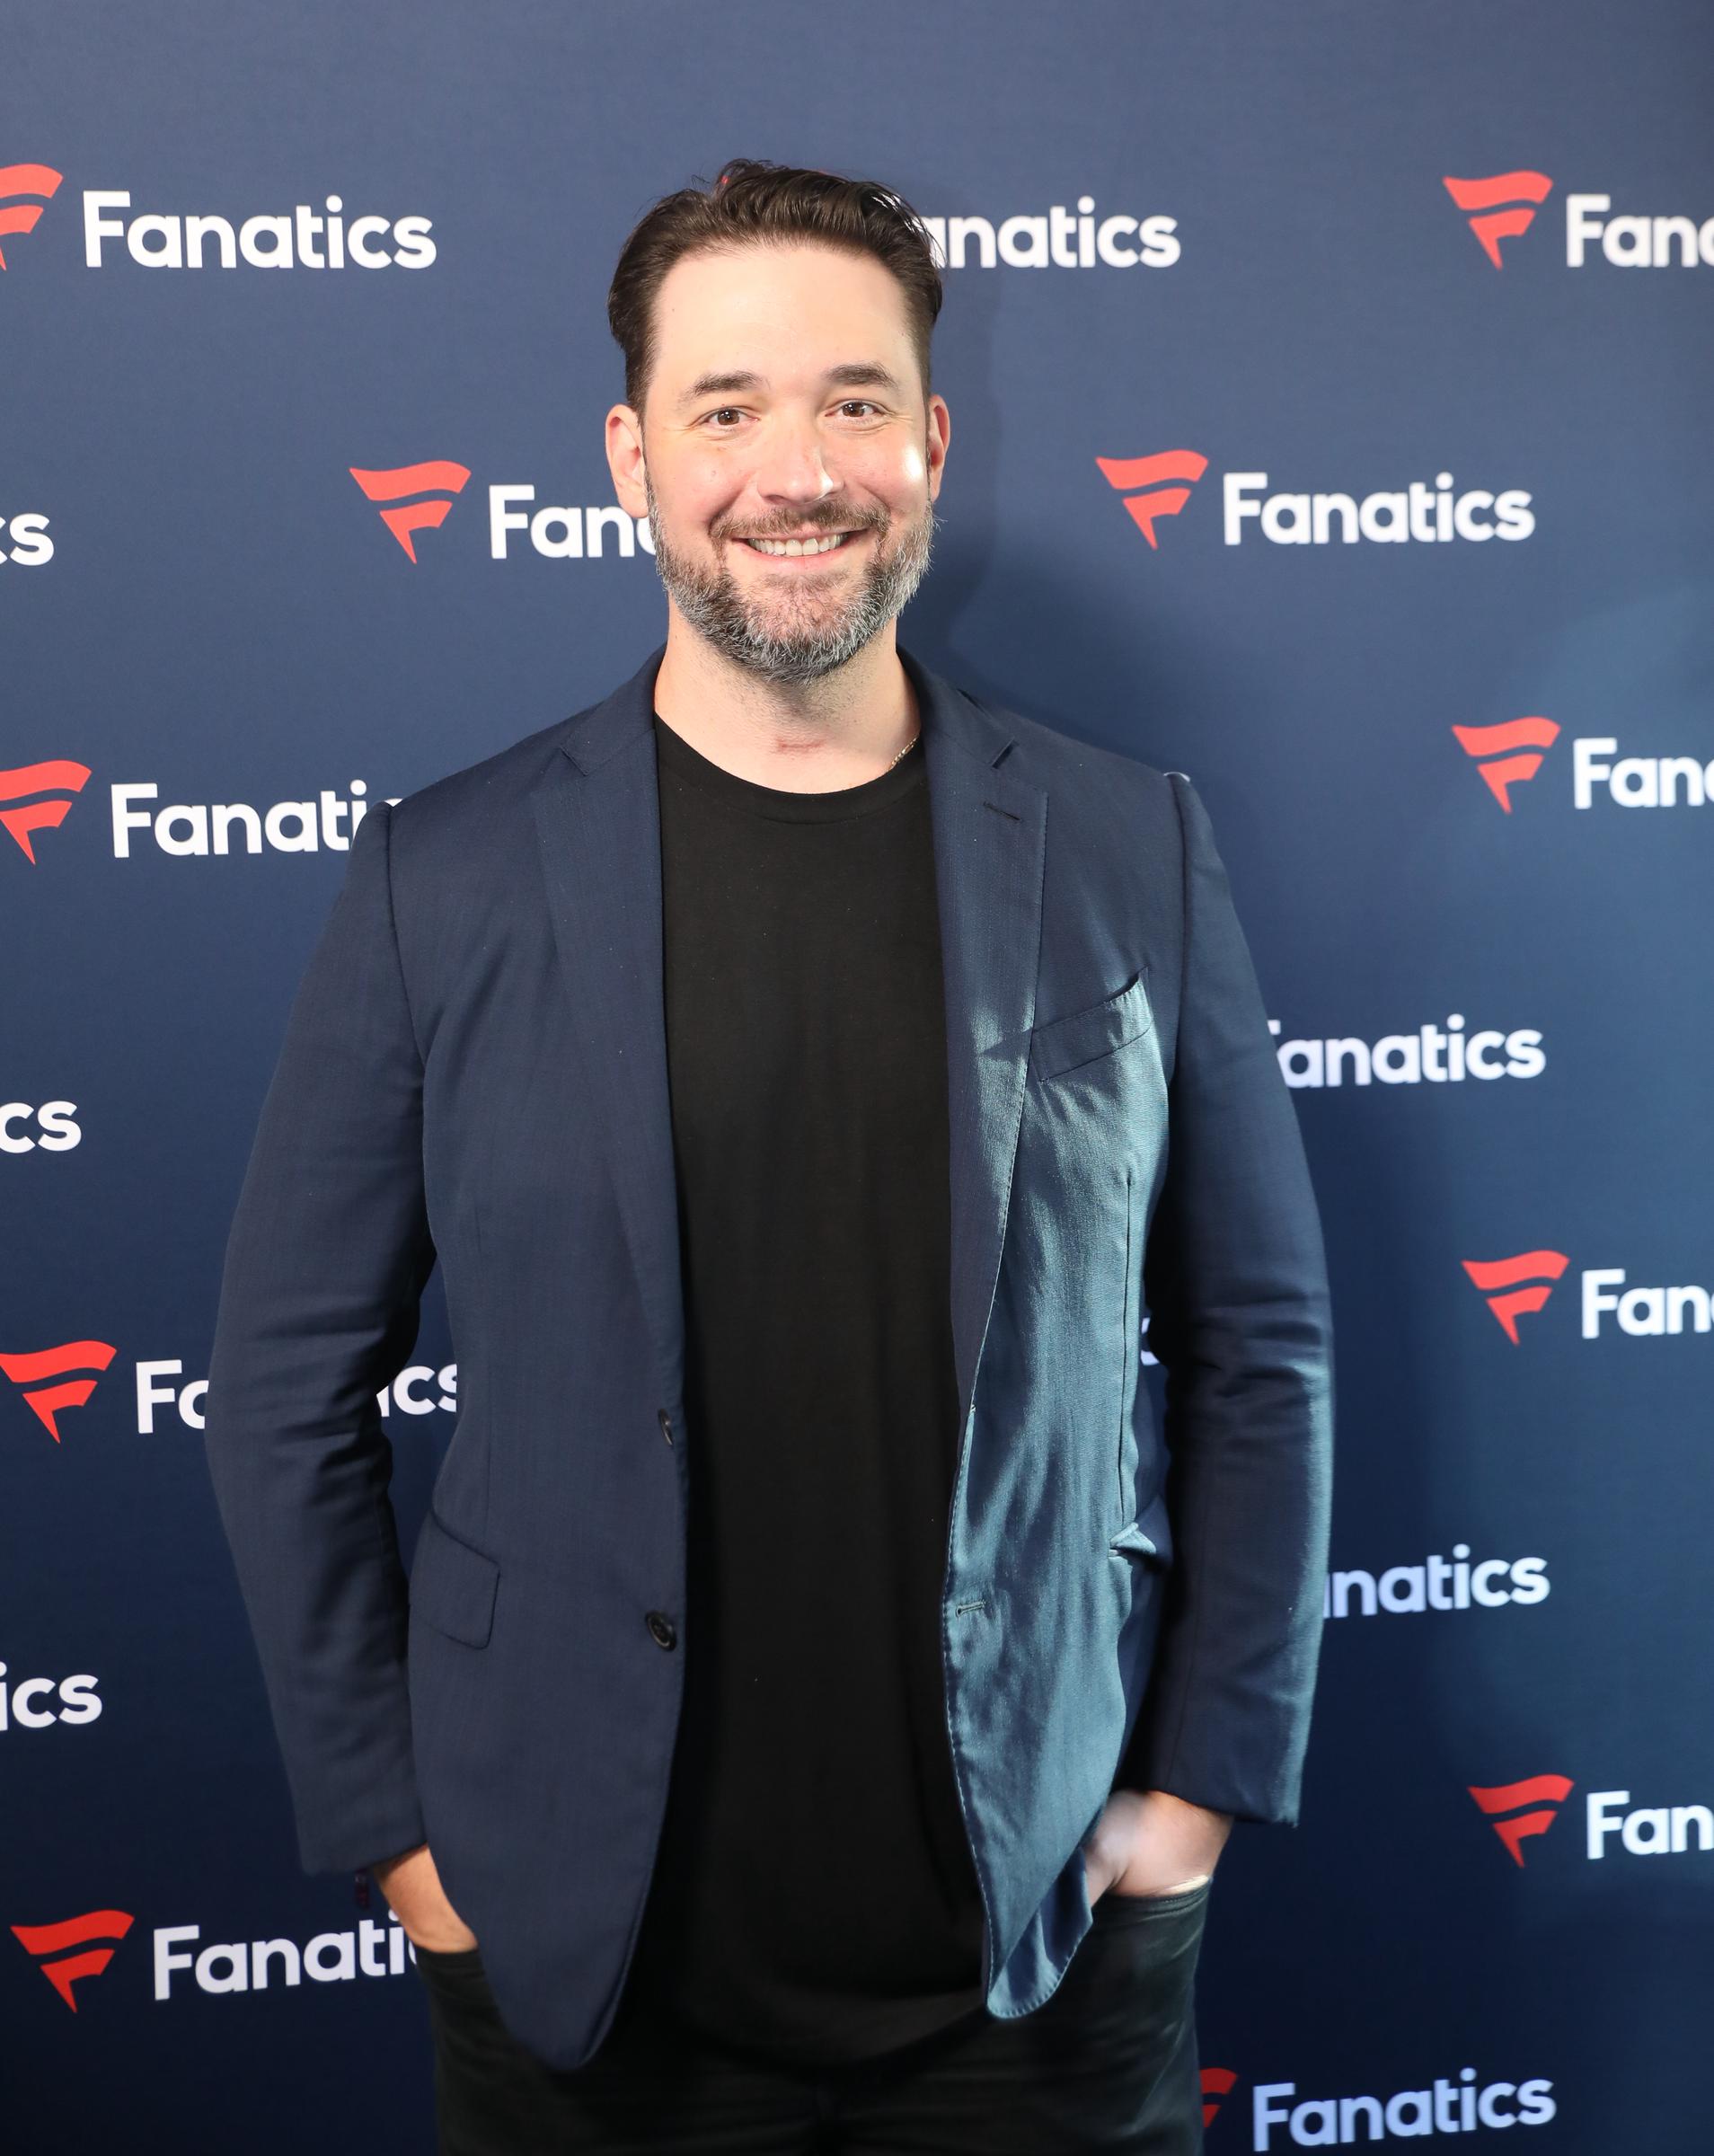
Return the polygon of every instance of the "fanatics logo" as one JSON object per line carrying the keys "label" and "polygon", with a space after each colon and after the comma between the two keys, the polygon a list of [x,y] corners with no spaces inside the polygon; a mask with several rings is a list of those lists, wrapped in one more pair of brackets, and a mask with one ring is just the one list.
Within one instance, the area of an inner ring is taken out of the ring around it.
{"label": "fanatics logo", "polygon": [[0,1355],[0,1373],[23,1390],[28,1404],[57,1444],[62,1440],[55,1418],[60,1409],[86,1404],[98,1381],[94,1376],[67,1376],[63,1374],[79,1370],[105,1371],[114,1359],[115,1348],[100,1340],[82,1339],[40,1350]]}
{"label": "fanatics logo", "polygon": [[[369,500],[387,505],[380,508],[381,518],[415,564],[418,559],[411,535],[423,528],[438,528],[450,510],[453,497],[460,492],[471,476],[469,469],[453,461],[435,460],[389,470],[348,469]],[[428,498],[407,501],[409,496],[423,496]]]}
{"label": "fanatics logo", "polygon": [[[15,199],[22,196],[40,196],[45,200],[52,198],[60,184],[62,174],[45,164],[23,163],[0,168],[0,240],[32,232],[41,214],[42,203]],[[0,272],[10,267],[0,251]]]}
{"label": "fanatics logo", "polygon": [[1553,1823],[1559,1809],[1574,1785],[1572,1780],[1557,1774],[1543,1774],[1506,1785],[1469,1788],[1469,1792],[1481,1811],[1489,1816],[1498,1836],[1521,1869],[1525,1862],[1520,1844],[1526,1838],[1544,1833]]}
{"label": "fanatics logo", "polygon": [[[1617,737],[1577,736],[1570,742],[1573,807],[1579,811],[1591,810],[1600,791],[1617,807],[1627,808],[1705,807],[1714,800],[1714,759],[1693,754],[1615,756],[1620,745]],[[1467,755],[1475,760],[1485,782],[1506,814],[1514,808],[1508,789],[1534,778],[1561,729],[1554,721],[1537,714],[1488,726],[1454,725],[1451,729]]]}
{"label": "fanatics logo", "polygon": [[[103,269],[105,244],[123,240],[126,252],[138,267],[179,271],[203,270],[212,261],[223,270],[235,269],[239,263],[271,270],[341,270],[351,265],[372,270],[395,265],[406,270],[428,268],[437,257],[429,218],[411,215],[393,221],[380,216],[343,216],[344,200],[338,193],[325,197],[325,216],[300,202],[288,213],[265,213],[237,220],[218,214],[146,212],[129,218],[106,216],[108,210],[130,211],[134,201],[129,190],[83,190],[85,267]],[[397,243],[393,252],[374,243],[390,236]]]}
{"label": "fanatics logo", "polygon": [[979,268],[1065,269],[1088,270],[1101,266],[1157,268],[1177,263],[1181,252],[1176,217],[1161,214],[1141,216],[1122,213],[1096,216],[1097,199],[1085,192],[1076,198],[1075,215],[1062,203],[1053,204],[1046,215],[1026,212],[1001,218],[977,214],[923,216],[937,267],[959,269],[974,262]]}
{"label": "fanatics logo", "polygon": [[[244,264],[265,269],[427,268],[437,259],[430,219],[420,216],[345,217],[342,197],[328,194],[322,215],[306,203],[295,204],[290,213],[265,213],[239,220],[216,214],[144,213],[129,218],[105,214],[133,208],[130,191],[84,190],[82,195],[85,267],[103,269],[105,244],[123,241],[130,260],[142,268],[179,271],[201,270],[212,261],[225,270]],[[0,240],[31,232],[40,217],[42,203],[20,198],[52,199],[61,183],[63,173],[42,163],[23,163],[0,167]],[[10,267],[0,252],[0,271]]]}
{"label": "fanatics logo", "polygon": [[1207,469],[1207,458],[1191,450],[1173,450],[1135,458],[1118,459],[1096,456],[1095,463],[1111,485],[1126,496],[1126,507],[1152,549],[1159,549],[1153,525],[1156,517],[1176,516],[1185,508],[1193,487]]}
{"label": "fanatics logo", "polygon": [[1552,1291],[1551,1283],[1558,1281],[1566,1270],[1569,1258],[1551,1250],[1535,1250],[1515,1257],[1490,1261],[1461,1261],[1472,1282],[1483,1292],[1491,1312],[1514,1344],[1520,1344],[1515,1321],[1519,1314],[1542,1311]]}
{"label": "fanatics logo", "polygon": [[79,2010],[73,1988],[79,1980],[101,1974],[111,1960],[115,1946],[88,1944],[96,1940],[121,1940],[135,1921],[129,1913],[103,1908],[51,1924],[11,1926],[14,1934],[73,2012]]}
{"label": "fanatics logo", "polygon": [[[90,775],[90,768],[70,759],[54,759],[0,772],[0,826],[11,835],[31,864],[37,863],[30,834],[39,829],[57,827],[72,805],[72,797],[80,791]],[[55,798],[34,800],[25,797],[46,794]]]}
{"label": "fanatics logo", "polygon": [[1553,185],[1550,177],[1532,170],[1520,170],[1477,179],[1444,178],[1443,183],[1459,209],[1471,213],[1468,219],[1471,231],[1497,270],[1503,268],[1499,242],[1525,233]]}
{"label": "fanatics logo", "polygon": [[[1540,1029],[1516,1028],[1508,1032],[1485,1028],[1467,1032],[1465,1016],[1453,1012],[1443,1027],[1427,1022],[1411,1032],[1384,1035],[1372,1043],[1356,1036],[1285,1039],[1277,1045],[1277,1057],[1288,1088],[1338,1088],[1345,1084],[1347,1069],[1352,1084],[1365,1087],[1377,1081],[1389,1086],[1495,1080],[1507,1075],[1526,1079],[1539,1076],[1547,1065]],[[1269,1019],[1269,1032],[1279,1035],[1282,1021]]]}
{"label": "fanatics logo", "polygon": [[1514,1560],[1492,1558],[1471,1563],[1471,1545],[1462,1541],[1453,1544],[1452,1563],[1437,1553],[1429,1553],[1425,1562],[1396,1565],[1378,1573],[1360,1568],[1329,1572],[1324,1592],[1323,1616],[1329,1620],[1347,1619],[1354,1611],[1363,1618],[1383,1613],[1397,1614],[1537,1604],[1551,1593],[1544,1558],[1525,1557]]}
{"label": "fanatics logo", "polygon": [[1509,787],[1533,779],[1541,769],[1544,751],[1555,742],[1560,728],[1548,718],[1535,714],[1489,726],[1453,725],[1452,730],[1468,756],[1477,759],[1481,776],[1505,812],[1512,813]]}
{"label": "fanatics logo", "polygon": [[1203,2123],[1205,2131],[1212,2125],[1224,2099],[1230,2095],[1239,2078],[1233,2071],[1217,2067],[1202,2068],[1200,2078],[1203,2099]]}
{"label": "fanatics logo", "polygon": [[1477,2132],[1480,2128],[1503,2129],[1549,2123],[1558,2115],[1551,2081],[1538,2077],[1517,2083],[1502,2080],[1481,2084],[1475,2068],[1465,2066],[1456,2077],[1436,2076],[1430,2085],[1399,2090],[1387,2097],[1366,2093],[1291,2101],[1298,2096],[1295,2082],[1255,2085],[1252,2093],[1252,2149],[1263,2156],[1274,2149],[1273,2128],[1285,2127],[1294,2147],[1321,2147]]}
{"label": "fanatics logo", "polygon": [[[1239,547],[1250,529],[1274,545],[1324,547],[1333,544],[1524,541],[1535,531],[1535,520],[1529,490],[1460,488],[1451,469],[1442,469],[1430,482],[1421,479],[1367,491],[1271,490],[1267,471],[1227,471],[1221,475],[1224,543]],[[1181,512],[1209,464],[1206,455],[1179,448],[1135,458],[1094,458],[1109,484],[1127,497],[1125,505],[1153,550],[1158,548],[1155,520]]]}

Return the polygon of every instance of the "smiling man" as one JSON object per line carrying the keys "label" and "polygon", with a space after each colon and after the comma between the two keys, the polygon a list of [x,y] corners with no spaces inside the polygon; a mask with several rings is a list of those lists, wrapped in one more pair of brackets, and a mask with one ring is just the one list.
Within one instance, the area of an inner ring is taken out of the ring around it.
{"label": "smiling man", "polygon": [[[1320,1633],[1330,1480],[1331,1333],[1321,1233],[1297,1128],[1206,815],[1189,782],[965,694],[896,642],[896,620],[927,570],[951,425],[928,367],[941,280],[922,222],[888,188],[742,160],[655,205],[627,239],[608,299],[629,400],[607,413],[606,451],[621,503],[649,521],[667,605],[667,640],[604,702],[363,820],[341,895],[298,994],[232,1233],[211,1374],[208,1446],[291,1780],[306,1869],[372,1868],[415,1947],[431,2013],[442,2152],[577,2150],[1194,2152],[1202,2140],[1192,1985],[1214,1870],[1232,1821],[1295,1818]],[[442,1264],[460,1365],[460,1413],[406,1584],[385,1490],[389,1453],[373,1401],[413,1339],[421,1287]],[[1162,1429],[1144,1376],[1144,1337],[1167,1372]]]}

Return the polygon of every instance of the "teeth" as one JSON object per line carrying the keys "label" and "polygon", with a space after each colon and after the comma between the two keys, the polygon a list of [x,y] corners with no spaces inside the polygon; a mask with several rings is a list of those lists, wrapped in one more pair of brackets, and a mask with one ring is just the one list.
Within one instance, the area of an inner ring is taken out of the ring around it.
{"label": "teeth", "polygon": [[800,542],[795,539],[782,542],[761,539],[751,539],[745,542],[754,548],[766,553],[791,558],[808,553],[824,553],[843,543],[847,535],[840,534],[817,541]]}

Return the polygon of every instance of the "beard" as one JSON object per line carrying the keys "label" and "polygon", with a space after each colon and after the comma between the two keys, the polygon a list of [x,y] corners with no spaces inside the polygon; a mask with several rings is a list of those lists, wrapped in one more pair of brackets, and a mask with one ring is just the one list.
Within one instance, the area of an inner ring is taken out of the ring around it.
{"label": "beard", "polygon": [[[827,590],[791,591],[783,577],[769,590],[748,591],[725,563],[711,570],[677,552],[662,537],[654,491],[645,471],[645,487],[657,570],[671,599],[692,629],[716,650],[761,680],[800,684],[820,678],[845,664],[905,608],[929,567],[934,527],[933,503],[925,501],[922,517],[902,529],[890,552],[877,540],[856,589],[835,600]],[[884,531],[885,519],[848,516],[814,519],[820,530]]]}

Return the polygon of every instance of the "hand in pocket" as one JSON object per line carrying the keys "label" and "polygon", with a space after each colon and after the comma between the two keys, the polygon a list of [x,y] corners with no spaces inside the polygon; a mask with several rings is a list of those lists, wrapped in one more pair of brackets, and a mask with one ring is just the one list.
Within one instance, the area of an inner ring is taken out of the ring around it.
{"label": "hand in pocket", "polygon": [[1167,1895],[1187,1891],[1210,1878],[1232,1825],[1231,1817],[1161,1791],[1114,1790],[1084,1845],[1086,1875],[1091,1904],[1104,1893],[1144,1896]]}
{"label": "hand in pocket", "polygon": [[430,1952],[467,1952],[478,1943],[475,1935],[455,1912],[443,1888],[429,1847],[426,1843],[369,1869],[413,1946]]}

